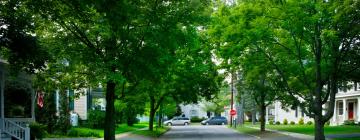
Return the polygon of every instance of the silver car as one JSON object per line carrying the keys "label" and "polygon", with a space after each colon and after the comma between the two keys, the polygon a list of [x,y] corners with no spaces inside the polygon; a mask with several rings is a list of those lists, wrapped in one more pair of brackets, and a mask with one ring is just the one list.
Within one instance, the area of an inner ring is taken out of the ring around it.
{"label": "silver car", "polygon": [[167,126],[176,125],[185,125],[185,126],[190,124],[190,119],[185,117],[177,117],[179,118],[174,118],[170,120],[164,122],[164,125],[169,125]]}

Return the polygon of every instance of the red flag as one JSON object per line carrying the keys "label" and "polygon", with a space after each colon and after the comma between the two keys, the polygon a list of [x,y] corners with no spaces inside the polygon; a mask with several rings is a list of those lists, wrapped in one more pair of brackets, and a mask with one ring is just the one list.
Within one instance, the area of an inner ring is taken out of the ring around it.
{"label": "red flag", "polygon": [[44,94],[40,91],[36,94],[38,94],[37,97],[38,95],[37,101],[37,105],[41,108],[42,108],[44,104],[42,103],[44,102],[43,98]]}

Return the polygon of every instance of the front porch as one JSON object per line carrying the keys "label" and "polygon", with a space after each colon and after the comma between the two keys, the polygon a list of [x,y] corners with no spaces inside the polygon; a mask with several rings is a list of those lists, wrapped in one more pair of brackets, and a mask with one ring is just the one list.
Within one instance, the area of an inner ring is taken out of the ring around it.
{"label": "front porch", "polygon": [[337,97],[335,101],[334,113],[333,117],[330,121],[331,125],[342,125],[347,120],[351,120],[355,122],[360,122],[360,95],[356,95],[352,96],[342,97]]}
{"label": "front porch", "polygon": [[[19,74],[17,77],[13,77],[18,81],[21,81],[16,84],[11,84],[16,85],[19,83],[23,85],[23,87],[17,88],[9,87],[8,76],[7,68],[7,64],[0,59],[0,138],[5,140],[9,139],[30,140],[30,131],[29,124],[35,121],[35,113],[34,108],[35,100],[34,91],[31,87],[31,82],[29,76],[24,73]],[[31,88],[22,88],[24,87],[29,87]]]}

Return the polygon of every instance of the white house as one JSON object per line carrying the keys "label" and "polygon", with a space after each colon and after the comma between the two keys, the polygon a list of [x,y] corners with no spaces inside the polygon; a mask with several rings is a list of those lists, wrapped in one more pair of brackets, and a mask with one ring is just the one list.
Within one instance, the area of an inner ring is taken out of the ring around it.
{"label": "white house", "polygon": [[205,106],[204,102],[200,102],[197,104],[186,104],[188,105],[182,104],[180,106],[181,110],[183,115],[185,115],[185,117],[189,117],[190,118],[195,117],[202,118],[206,118],[214,116],[214,113],[212,112],[207,112],[204,110]]}
{"label": "white house", "polygon": [[[345,120],[351,120],[355,122],[360,122],[360,85],[357,83],[351,83],[353,88],[345,90],[346,89],[340,90],[340,88],[337,94],[336,93],[335,101],[334,114],[332,118],[330,120],[330,125],[339,125],[343,124]],[[297,108],[297,110],[288,109],[284,109],[281,104],[280,102],[276,102],[268,107],[267,106],[266,115],[266,120],[271,120],[278,121],[282,123],[285,118],[289,121],[287,122],[293,121],[296,123],[298,122],[300,118],[303,118],[305,123],[309,121],[313,121],[313,119],[308,117],[302,112],[300,108]]]}
{"label": "white house", "polygon": [[357,83],[351,83],[354,84],[352,89],[346,90],[339,90],[338,94],[336,95],[334,111],[334,115],[330,121],[331,125],[338,125],[343,124],[345,120],[352,120],[356,122],[360,122],[360,85]]}
{"label": "white house", "polygon": [[280,102],[278,101],[277,100],[274,104],[270,105],[266,108],[266,114],[265,119],[268,124],[270,120],[273,120],[275,122],[279,121],[281,124],[286,119],[289,123],[292,121],[296,123],[298,123],[301,118],[303,118],[304,122],[312,121],[313,123],[313,119],[307,116],[306,115],[301,109],[300,107],[296,107],[298,108],[294,110],[289,108],[283,108]]}

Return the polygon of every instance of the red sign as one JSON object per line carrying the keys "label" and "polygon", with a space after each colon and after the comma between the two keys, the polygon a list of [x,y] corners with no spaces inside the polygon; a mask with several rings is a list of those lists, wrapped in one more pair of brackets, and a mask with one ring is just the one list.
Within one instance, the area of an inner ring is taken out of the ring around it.
{"label": "red sign", "polygon": [[232,116],[236,115],[236,111],[235,110],[231,110],[230,113],[231,117]]}

